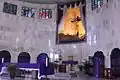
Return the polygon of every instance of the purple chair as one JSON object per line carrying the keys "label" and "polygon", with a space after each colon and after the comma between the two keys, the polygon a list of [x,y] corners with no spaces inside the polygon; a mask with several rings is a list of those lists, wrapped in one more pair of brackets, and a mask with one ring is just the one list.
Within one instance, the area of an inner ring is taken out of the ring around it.
{"label": "purple chair", "polygon": [[53,64],[49,62],[49,58],[47,54],[45,53],[41,53],[37,58],[37,63],[40,70],[40,76],[43,75],[50,75],[54,74],[54,69]]}

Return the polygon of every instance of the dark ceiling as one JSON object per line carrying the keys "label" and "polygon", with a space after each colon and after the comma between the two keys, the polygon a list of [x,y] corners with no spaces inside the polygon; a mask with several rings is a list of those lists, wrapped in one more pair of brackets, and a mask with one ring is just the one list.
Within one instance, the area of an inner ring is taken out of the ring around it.
{"label": "dark ceiling", "polygon": [[61,4],[74,2],[79,1],[85,1],[83,0],[18,0],[21,1],[33,3],[42,4],[52,4],[56,3]]}

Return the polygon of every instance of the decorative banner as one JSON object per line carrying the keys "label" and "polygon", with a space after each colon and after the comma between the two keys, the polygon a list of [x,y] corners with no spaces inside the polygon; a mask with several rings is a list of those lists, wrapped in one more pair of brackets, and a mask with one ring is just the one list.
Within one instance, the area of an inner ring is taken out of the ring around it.
{"label": "decorative banner", "polygon": [[39,9],[39,13],[38,17],[41,19],[43,14],[42,13],[42,9]]}
{"label": "decorative banner", "polygon": [[39,16],[38,14],[39,19],[48,19],[52,18],[52,10],[50,9],[39,9]]}
{"label": "decorative banner", "polygon": [[91,6],[92,10],[99,8],[101,8],[103,4],[103,0],[91,0]]}
{"label": "decorative banner", "polygon": [[48,9],[48,18],[52,18],[52,10],[50,9]]}
{"label": "decorative banner", "polygon": [[[64,13],[64,6],[62,10],[61,9],[59,6],[58,13],[58,19],[57,34],[57,43],[69,43],[78,42],[85,41],[86,39],[86,35],[85,20],[85,6],[81,6],[81,7],[75,3],[71,4],[72,5],[73,5],[72,7],[68,7],[67,10],[66,10],[64,15],[63,11]],[[69,6],[70,4],[68,5]]]}
{"label": "decorative banner", "polygon": [[50,10],[46,9],[45,10],[45,18],[48,19],[49,13],[48,11]]}
{"label": "decorative banner", "polygon": [[21,16],[29,17],[30,18],[34,18],[35,16],[35,9],[33,8],[26,7],[22,7]]}
{"label": "decorative banner", "polygon": [[44,20],[46,16],[46,12],[45,9],[42,9],[42,17]]}
{"label": "decorative banner", "polygon": [[6,2],[4,2],[3,12],[6,13],[12,14],[16,15],[17,13],[17,5],[8,3]]}

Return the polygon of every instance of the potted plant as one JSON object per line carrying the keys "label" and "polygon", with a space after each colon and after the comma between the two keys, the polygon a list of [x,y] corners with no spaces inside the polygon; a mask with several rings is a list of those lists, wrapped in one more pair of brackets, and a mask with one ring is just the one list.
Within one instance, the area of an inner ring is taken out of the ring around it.
{"label": "potted plant", "polygon": [[58,66],[58,64],[54,62],[55,63],[53,63],[56,74],[58,71],[59,64]]}
{"label": "potted plant", "polygon": [[79,64],[78,67],[79,70],[82,71],[83,71],[83,65],[81,64]]}
{"label": "potted plant", "polygon": [[10,75],[10,78],[13,79],[15,78],[17,69],[15,64],[11,64],[9,65],[8,66],[8,71]]}
{"label": "potted plant", "polygon": [[84,60],[86,61],[82,64],[84,64],[84,68],[85,74],[89,74],[90,69],[89,71],[90,67],[90,62],[88,60]]}

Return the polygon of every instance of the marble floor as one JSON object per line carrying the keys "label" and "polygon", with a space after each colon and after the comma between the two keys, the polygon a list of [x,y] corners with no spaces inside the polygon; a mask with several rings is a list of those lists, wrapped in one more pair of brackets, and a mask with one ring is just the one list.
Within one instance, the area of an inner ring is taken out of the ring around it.
{"label": "marble floor", "polygon": [[[72,78],[70,80],[120,80],[120,79],[98,79],[98,78],[91,77],[84,74],[83,73],[80,73],[80,75],[77,77],[76,78]],[[31,78],[16,78],[14,80],[37,80],[37,79],[31,79]],[[2,77],[0,76],[0,80],[11,80],[9,77]],[[66,80],[66,79],[51,79],[51,80]],[[67,80],[68,80],[68,79]]]}

